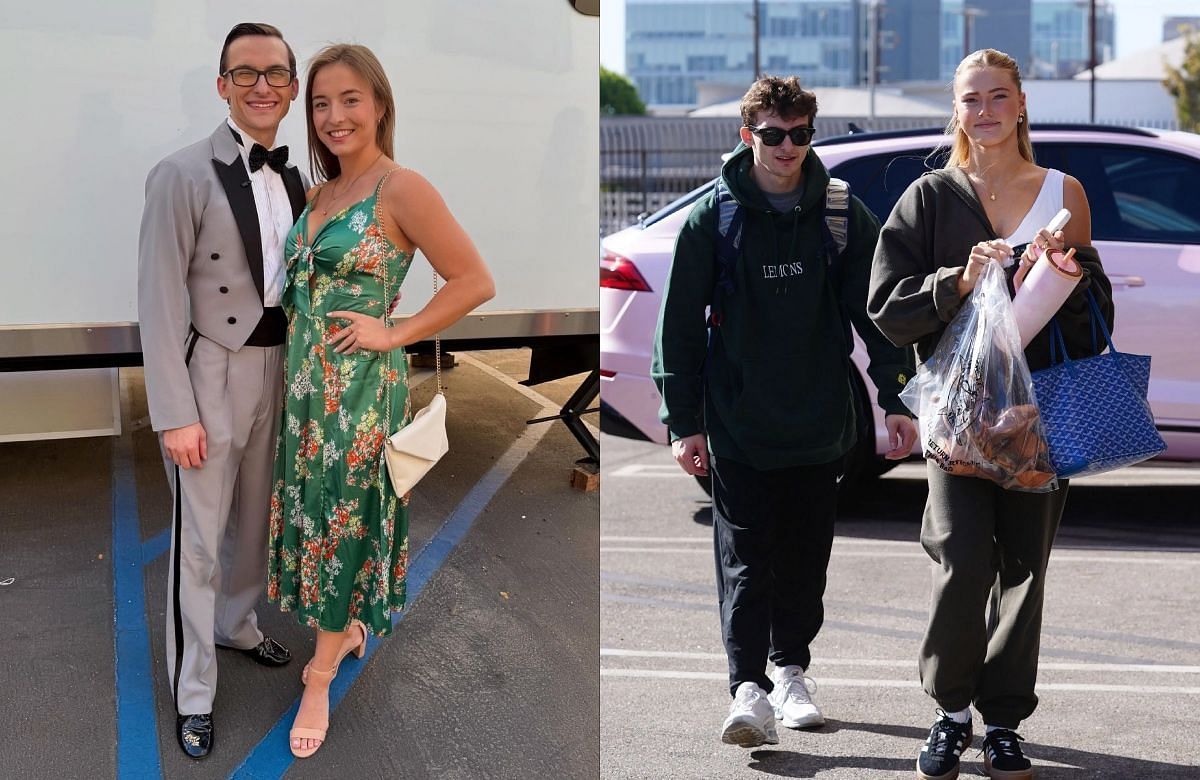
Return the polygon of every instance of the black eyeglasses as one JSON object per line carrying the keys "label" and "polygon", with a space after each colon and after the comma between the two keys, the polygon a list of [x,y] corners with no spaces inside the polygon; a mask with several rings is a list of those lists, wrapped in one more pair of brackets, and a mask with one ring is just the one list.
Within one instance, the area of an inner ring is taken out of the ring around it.
{"label": "black eyeglasses", "polygon": [[274,68],[263,71],[247,67],[229,69],[220,75],[230,77],[233,84],[242,87],[252,87],[256,85],[260,76],[265,76],[268,85],[278,88],[289,86],[294,78],[293,72],[286,68]]}
{"label": "black eyeglasses", "polygon": [[815,128],[798,126],[786,130],[782,128],[765,126],[761,127],[746,127],[760,138],[764,145],[773,147],[781,145],[785,137],[789,137],[795,146],[807,146],[815,133]]}

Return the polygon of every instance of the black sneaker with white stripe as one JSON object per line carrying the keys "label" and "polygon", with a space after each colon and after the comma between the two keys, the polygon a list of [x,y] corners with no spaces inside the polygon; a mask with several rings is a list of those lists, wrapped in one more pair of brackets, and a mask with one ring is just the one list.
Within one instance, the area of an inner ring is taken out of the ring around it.
{"label": "black sneaker with white stripe", "polygon": [[956,722],[943,711],[938,709],[939,718],[933,725],[922,749],[917,762],[917,777],[921,780],[953,780],[959,776],[959,764],[962,754],[970,745],[972,738],[972,727],[970,721],[963,723]]}
{"label": "black sneaker with white stripe", "polygon": [[1031,780],[1033,773],[1031,763],[1023,754],[1019,743],[1024,738],[1010,729],[997,728],[987,733],[983,741],[984,765],[989,778],[1008,780]]}

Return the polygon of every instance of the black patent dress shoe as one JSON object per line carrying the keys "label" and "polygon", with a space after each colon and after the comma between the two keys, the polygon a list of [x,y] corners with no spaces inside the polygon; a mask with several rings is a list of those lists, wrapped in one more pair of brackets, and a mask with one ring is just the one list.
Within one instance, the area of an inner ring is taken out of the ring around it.
{"label": "black patent dress shoe", "polygon": [[213,743],[213,719],[211,713],[203,714],[181,715],[177,716],[177,736],[179,744],[185,754],[192,759],[202,759],[210,753]]}
{"label": "black patent dress shoe", "polygon": [[232,648],[222,645],[217,646],[229,649],[234,649],[249,656],[257,662],[265,666],[275,667],[287,664],[291,659],[290,651],[270,637],[264,636],[264,640],[254,647],[248,649]]}

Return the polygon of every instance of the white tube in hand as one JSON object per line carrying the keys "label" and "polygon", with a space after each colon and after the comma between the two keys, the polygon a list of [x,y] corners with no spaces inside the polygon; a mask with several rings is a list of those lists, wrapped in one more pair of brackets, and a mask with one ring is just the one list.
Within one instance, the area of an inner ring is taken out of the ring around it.
{"label": "white tube in hand", "polygon": [[1071,218],[1071,213],[1067,208],[1062,208],[1048,224],[1045,229],[1052,235],[1063,228]]}

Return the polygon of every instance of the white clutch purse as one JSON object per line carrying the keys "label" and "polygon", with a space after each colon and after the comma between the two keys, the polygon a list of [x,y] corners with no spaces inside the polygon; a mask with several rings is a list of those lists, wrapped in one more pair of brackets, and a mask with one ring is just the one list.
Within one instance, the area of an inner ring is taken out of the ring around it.
{"label": "white clutch purse", "polygon": [[[386,438],[382,452],[389,479],[397,496],[405,496],[449,450],[446,428],[446,402],[441,380],[440,363],[440,337],[435,335],[435,364],[437,391],[428,405],[416,413],[410,422]],[[436,296],[438,276],[436,271],[433,276],[434,293]]]}
{"label": "white clutch purse", "polygon": [[417,412],[410,423],[394,433],[385,440],[384,454],[389,478],[397,495],[402,496],[410,491],[427,472],[449,451],[446,429],[446,402],[439,383],[439,390],[426,407]]}

